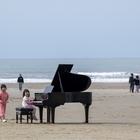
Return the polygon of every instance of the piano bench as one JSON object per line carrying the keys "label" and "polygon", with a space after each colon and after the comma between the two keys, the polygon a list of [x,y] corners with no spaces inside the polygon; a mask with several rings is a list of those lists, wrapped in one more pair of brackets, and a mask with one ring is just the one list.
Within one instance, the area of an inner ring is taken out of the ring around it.
{"label": "piano bench", "polygon": [[20,123],[22,123],[22,115],[26,115],[27,117],[27,124],[29,121],[28,122],[29,118],[30,115],[31,123],[33,122],[33,108],[27,108],[21,107],[17,107],[15,108],[16,112],[16,123],[18,123],[18,114],[20,117]]}

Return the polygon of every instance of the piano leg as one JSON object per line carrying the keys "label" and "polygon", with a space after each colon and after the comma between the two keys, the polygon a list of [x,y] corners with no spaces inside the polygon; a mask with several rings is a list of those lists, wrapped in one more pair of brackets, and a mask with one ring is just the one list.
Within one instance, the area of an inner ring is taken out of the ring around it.
{"label": "piano leg", "polygon": [[55,107],[51,107],[51,115],[52,123],[56,122],[54,121],[55,119]]}
{"label": "piano leg", "polygon": [[50,107],[47,107],[47,122],[50,123]]}
{"label": "piano leg", "polygon": [[85,109],[85,123],[88,123],[88,120],[89,108],[90,105],[83,104]]}
{"label": "piano leg", "polygon": [[41,124],[43,121],[43,106],[40,106],[39,109],[40,121]]}

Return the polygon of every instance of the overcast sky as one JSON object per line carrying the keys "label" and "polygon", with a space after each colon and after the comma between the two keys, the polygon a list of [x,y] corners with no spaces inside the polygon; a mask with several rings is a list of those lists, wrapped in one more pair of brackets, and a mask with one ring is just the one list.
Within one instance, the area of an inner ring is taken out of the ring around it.
{"label": "overcast sky", "polygon": [[140,57],[140,0],[0,0],[0,58],[121,58],[119,57],[128,58]]}

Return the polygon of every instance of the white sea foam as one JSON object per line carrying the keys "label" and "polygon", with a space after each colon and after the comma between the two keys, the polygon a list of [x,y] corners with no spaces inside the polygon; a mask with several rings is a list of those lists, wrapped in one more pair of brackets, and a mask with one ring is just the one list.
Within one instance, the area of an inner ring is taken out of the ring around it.
{"label": "white sea foam", "polygon": [[[95,78],[91,78],[91,80],[93,83],[96,82],[128,82],[128,78],[105,78],[97,77]],[[25,83],[51,83],[52,80],[50,79],[24,79]],[[17,79],[0,79],[0,83],[17,83]]]}
{"label": "white sea foam", "polygon": [[[92,82],[128,82],[128,79],[130,75],[130,73],[124,72],[78,72],[78,74],[85,75],[89,76],[90,77]],[[51,83],[52,79],[38,78],[26,78],[24,79],[25,83]],[[16,83],[17,81],[17,79],[16,78],[12,78],[8,79],[7,77],[7,79],[1,78],[0,81],[0,83]]]}
{"label": "white sea foam", "polygon": [[99,82],[103,83],[102,82],[114,83],[123,82],[128,82],[128,79],[126,78],[121,78],[123,79],[119,78],[114,79],[116,78],[98,78],[96,79],[92,79],[92,83],[97,82],[97,83]]}
{"label": "white sea foam", "polygon": [[78,74],[86,75],[91,76],[99,76],[103,77],[112,76],[126,76],[131,75],[127,72],[78,72]]}
{"label": "white sea foam", "polygon": [[[49,83],[53,80],[49,79],[31,79],[27,78],[27,80],[25,77],[24,82],[27,83]],[[12,79],[0,79],[0,83],[17,83],[17,79],[13,78],[14,79],[10,78]]]}
{"label": "white sea foam", "polygon": [[85,75],[89,76],[91,78],[92,82],[128,82],[128,79],[130,75],[130,73],[126,72],[78,72],[78,74]]}

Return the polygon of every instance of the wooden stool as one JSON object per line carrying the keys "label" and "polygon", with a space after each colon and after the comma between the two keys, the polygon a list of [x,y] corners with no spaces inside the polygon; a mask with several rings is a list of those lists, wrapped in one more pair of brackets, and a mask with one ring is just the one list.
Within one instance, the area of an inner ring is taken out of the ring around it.
{"label": "wooden stool", "polygon": [[22,123],[22,115],[27,115],[27,124],[29,121],[28,120],[30,115],[31,123],[33,122],[33,110],[35,109],[31,108],[18,107],[14,109],[16,109],[16,123],[18,123],[18,115],[20,115],[20,123]]}

